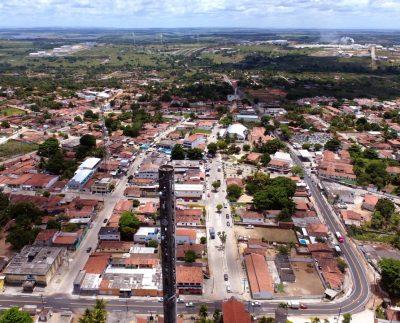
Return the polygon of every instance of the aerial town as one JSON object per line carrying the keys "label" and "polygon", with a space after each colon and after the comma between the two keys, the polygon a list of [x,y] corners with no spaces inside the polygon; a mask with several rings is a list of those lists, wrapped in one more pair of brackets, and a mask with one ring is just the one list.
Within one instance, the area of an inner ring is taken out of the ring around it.
{"label": "aerial town", "polygon": [[[22,52],[16,40],[0,40],[0,309],[25,313],[34,322],[209,322],[242,323],[253,322],[400,322],[400,106],[399,79],[392,76],[400,71],[400,42],[380,45],[354,44],[354,38],[341,38],[339,44],[327,45],[294,41],[232,41],[228,46],[206,41],[189,46],[177,43],[136,45],[140,36],[131,45],[114,43],[110,40],[56,42],[44,48],[33,42]],[[289,52],[287,60],[296,52],[307,70],[286,70],[288,62],[277,57]],[[3,65],[1,52],[18,48],[13,65]],[[329,56],[335,62],[328,71],[318,66]],[[363,69],[380,74],[366,82]],[[269,70],[261,67],[273,63],[278,67]],[[342,62],[355,76],[344,73]],[[166,319],[170,310],[174,311],[174,319]],[[165,184],[168,169],[170,185]]]}

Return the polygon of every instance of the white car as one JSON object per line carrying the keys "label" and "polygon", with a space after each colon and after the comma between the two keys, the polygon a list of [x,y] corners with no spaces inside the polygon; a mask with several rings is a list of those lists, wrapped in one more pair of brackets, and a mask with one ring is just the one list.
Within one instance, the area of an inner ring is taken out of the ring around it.
{"label": "white car", "polygon": [[260,302],[256,301],[254,302],[252,302],[251,305],[253,307],[260,307],[261,306]]}
{"label": "white car", "polygon": [[194,307],[194,303],[192,302],[187,302],[185,305],[185,307]]}
{"label": "white car", "polygon": [[252,225],[248,225],[247,224],[246,229],[254,229],[254,226]]}
{"label": "white car", "polygon": [[177,301],[177,303],[184,303],[184,302],[183,298],[178,298]]}
{"label": "white car", "polygon": [[164,301],[163,297],[159,297],[161,298],[158,298],[158,302],[163,302]]}

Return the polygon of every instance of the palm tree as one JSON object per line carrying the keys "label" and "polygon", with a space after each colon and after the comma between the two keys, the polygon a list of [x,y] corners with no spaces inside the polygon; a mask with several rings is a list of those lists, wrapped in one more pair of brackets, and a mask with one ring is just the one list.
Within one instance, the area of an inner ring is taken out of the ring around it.
{"label": "palm tree", "polygon": [[320,318],[316,317],[312,317],[310,320],[310,323],[320,323],[321,322]]}
{"label": "palm tree", "polygon": [[208,315],[208,309],[207,305],[203,304],[202,304],[199,309],[199,316],[203,318],[206,318]]}
{"label": "palm tree", "polygon": [[343,316],[343,318],[342,323],[350,323],[352,319],[352,315],[349,313],[345,313]]}
{"label": "palm tree", "polygon": [[221,242],[222,246],[225,246],[226,241],[227,237],[226,233],[224,232],[226,231],[219,231],[217,234]]}

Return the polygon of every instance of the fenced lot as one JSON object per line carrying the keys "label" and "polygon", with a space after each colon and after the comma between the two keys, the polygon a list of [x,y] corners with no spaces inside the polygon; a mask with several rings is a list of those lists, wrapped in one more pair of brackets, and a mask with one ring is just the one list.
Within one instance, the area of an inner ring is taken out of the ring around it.
{"label": "fenced lot", "polygon": [[289,243],[296,243],[297,241],[296,236],[293,230],[276,228],[272,228],[256,227],[252,229],[249,229],[245,226],[241,226],[235,225],[235,231],[237,236],[249,236],[255,239],[263,239],[268,242]]}

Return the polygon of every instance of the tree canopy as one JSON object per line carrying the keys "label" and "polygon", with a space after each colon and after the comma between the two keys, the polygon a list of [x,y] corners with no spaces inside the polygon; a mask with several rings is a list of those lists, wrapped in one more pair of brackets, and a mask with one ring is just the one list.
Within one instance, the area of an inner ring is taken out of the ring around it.
{"label": "tree canopy", "polygon": [[385,290],[393,297],[400,297],[400,260],[389,258],[391,259],[383,259],[379,262],[379,266],[381,270],[381,283]]}
{"label": "tree canopy", "polygon": [[129,211],[124,211],[126,212],[123,212],[119,220],[119,230],[121,234],[121,238],[124,240],[128,240],[129,241],[133,240],[133,236],[136,232],[140,225],[140,221],[139,220],[135,214]]}
{"label": "tree canopy", "polygon": [[174,160],[184,160],[186,155],[185,152],[185,151],[182,146],[183,145],[177,144],[173,147],[171,154],[171,159]]}
{"label": "tree canopy", "polygon": [[0,313],[0,323],[31,323],[34,321],[33,320],[30,315],[26,312],[21,311],[18,307],[14,307],[9,309],[5,310]]}

